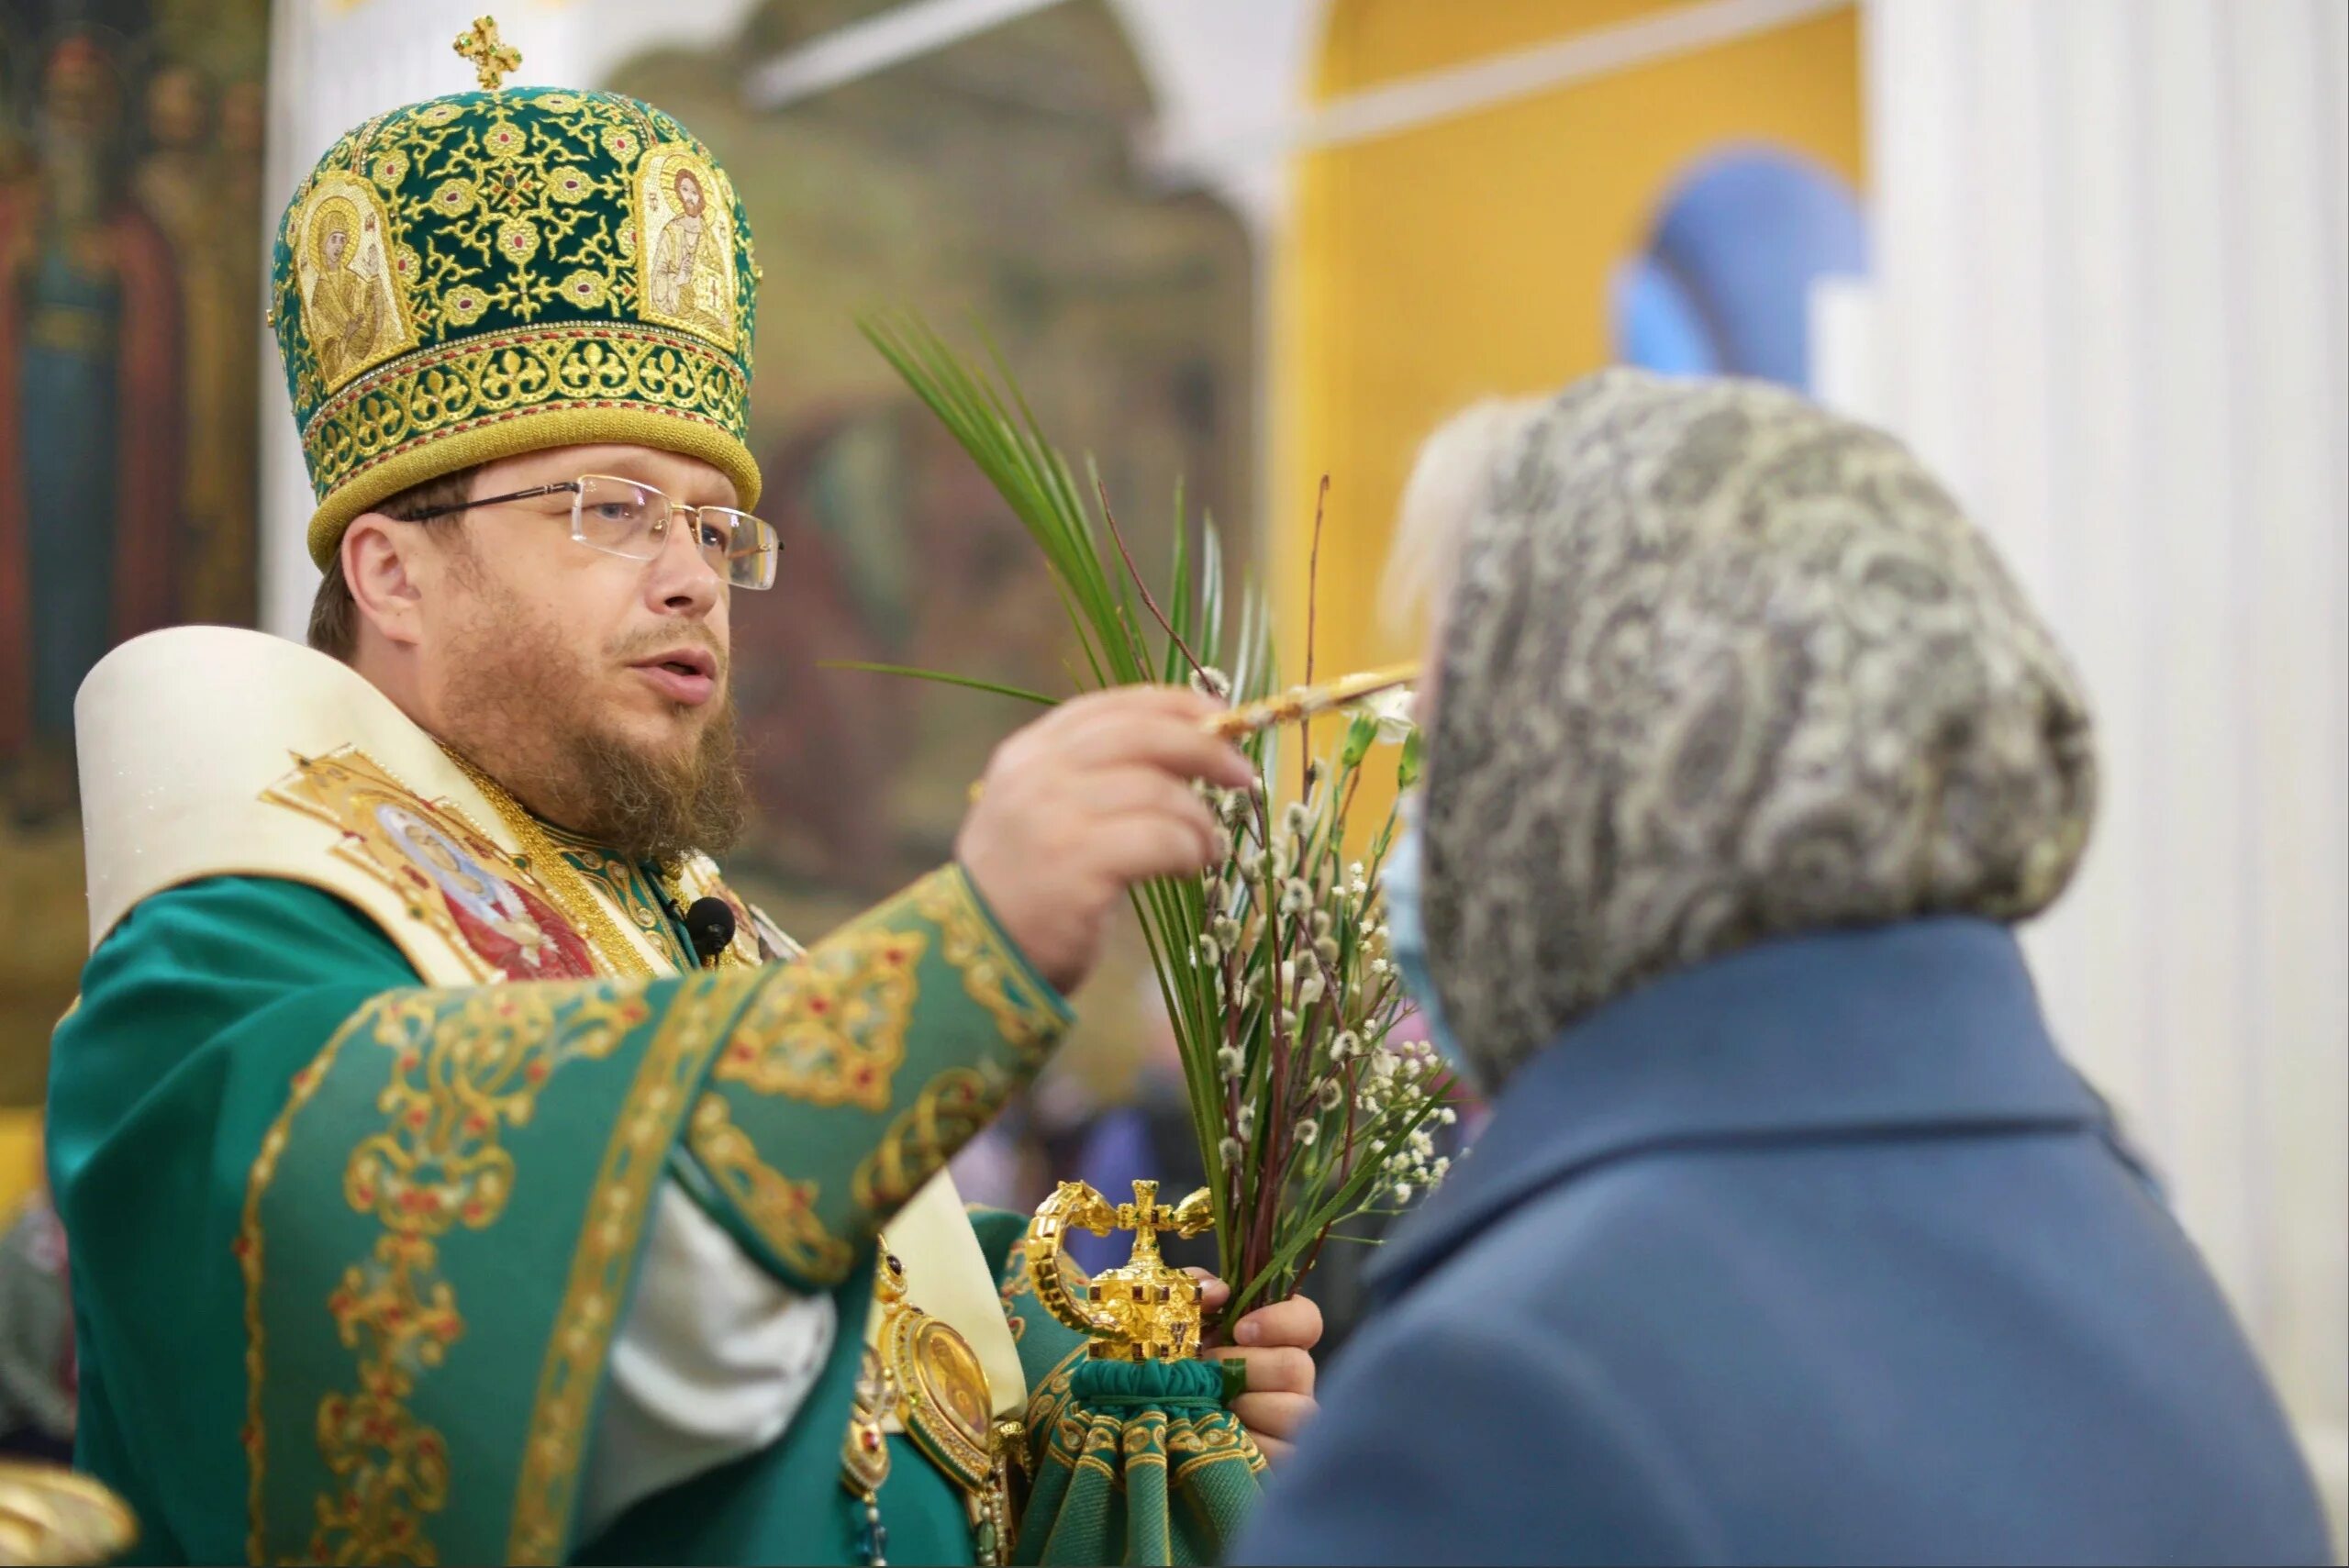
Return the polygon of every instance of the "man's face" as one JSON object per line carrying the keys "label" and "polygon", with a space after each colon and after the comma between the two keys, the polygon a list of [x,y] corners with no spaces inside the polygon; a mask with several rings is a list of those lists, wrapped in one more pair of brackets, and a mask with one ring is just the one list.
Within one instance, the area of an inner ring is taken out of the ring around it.
{"label": "man's face", "polygon": [[[439,732],[551,820],[629,848],[633,831],[612,817],[632,809],[623,795],[701,789],[710,767],[732,768],[727,584],[694,546],[691,528],[674,521],[652,561],[624,559],[577,542],[571,534],[572,491],[473,509],[420,562],[420,674]],[[700,461],[634,446],[601,445],[552,450],[491,464],[474,477],[472,495],[485,498],[598,474],[645,483],[680,504],[737,504],[731,482]],[[678,828],[707,837],[717,830],[707,823]],[[685,847],[655,842],[646,854]]]}
{"label": "man's face", "polygon": [[688,172],[680,174],[676,183],[676,192],[685,213],[689,216],[699,216],[704,206],[703,194],[697,180]]}

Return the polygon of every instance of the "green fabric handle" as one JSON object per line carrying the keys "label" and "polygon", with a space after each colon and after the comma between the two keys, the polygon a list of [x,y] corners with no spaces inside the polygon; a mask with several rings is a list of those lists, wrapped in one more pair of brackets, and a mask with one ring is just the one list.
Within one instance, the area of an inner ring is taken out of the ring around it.
{"label": "green fabric handle", "polygon": [[1193,1360],[1134,1362],[1086,1359],[1072,1369],[1071,1386],[1077,1398],[1095,1407],[1159,1407],[1164,1409],[1218,1407],[1224,1403],[1226,1380],[1220,1363]]}

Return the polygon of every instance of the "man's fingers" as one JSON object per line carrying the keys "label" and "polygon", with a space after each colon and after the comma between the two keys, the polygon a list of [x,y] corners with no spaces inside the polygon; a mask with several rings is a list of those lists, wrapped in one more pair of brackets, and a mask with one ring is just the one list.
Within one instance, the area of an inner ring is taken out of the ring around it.
{"label": "man's fingers", "polygon": [[1315,1365],[1308,1351],[1289,1345],[1266,1348],[1228,1348],[1208,1352],[1210,1359],[1245,1358],[1247,1373],[1247,1392],[1252,1393],[1310,1396],[1315,1385]]}
{"label": "man's fingers", "polygon": [[[955,841],[955,854],[1008,935],[1049,983],[1064,992],[1082,981],[1100,954],[1106,923],[1120,892],[1145,879],[1194,875],[1220,862],[1230,850],[1222,827],[1184,781],[1199,776],[1237,788],[1253,778],[1244,755],[1208,733],[1203,725],[1223,705],[1177,688],[1126,688],[1073,700],[1008,738],[992,755]],[[1112,774],[1143,775],[1119,784]]]}
{"label": "man's fingers", "polygon": [[1215,816],[1190,786],[1154,768],[1130,765],[1085,776],[1082,785],[1083,806],[1101,817],[1150,815],[1163,817],[1186,823],[1210,838],[1221,828]]}
{"label": "man's fingers", "polygon": [[1235,1400],[1230,1408],[1262,1448],[1268,1440],[1286,1442],[1295,1440],[1319,1408],[1312,1397],[1301,1395],[1278,1393],[1250,1393]]}
{"label": "man's fingers", "polygon": [[1308,1297],[1296,1296],[1251,1311],[1235,1327],[1234,1340],[1241,1346],[1294,1346],[1309,1351],[1318,1342],[1323,1331],[1323,1320],[1319,1307]]}
{"label": "man's fingers", "polygon": [[1228,1302],[1231,1293],[1230,1285],[1205,1268],[1194,1265],[1185,1270],[1201,1284],[1201,1304],[1204,1310],[1210,1312],[1218,1311]]}
{"label": "man's fingers", "polygon": [[1197,727],[1226,706],[1178,686],[1119,686],[1064,699],[1041,716],[1015,729],[997,747],[988,771],[1019,765],[1034,750],[1056,747],[1073,734],[1087,728],[1108,716],[1136,715],[1173,718]]}
{"label": "man's fingers", "polygon": [[1222,861],[1220,833],[1212,827],[1160,815],[1141,814],[1103,820],[1099,868],[1117,882],[1126,885],[1155,878],[1195,875]]}
{"label": "man's fingers", "polygon": [[1054,749],[1063,764],[1082,768],[1106,768],[1141,762],[1184,778],[1202,778],[1225,788],[1243,788],[1255,775],[1245,755],[1229,742],[1202,730],[1196,722],[1174,715],[1117,711],[1105,714],[1056,740]]}

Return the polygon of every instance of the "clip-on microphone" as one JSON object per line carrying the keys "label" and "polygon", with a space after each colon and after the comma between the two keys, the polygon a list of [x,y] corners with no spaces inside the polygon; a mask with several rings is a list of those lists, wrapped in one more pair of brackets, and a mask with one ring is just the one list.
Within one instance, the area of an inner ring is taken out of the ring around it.
{"label": "clip-on microphone", "polygon": [[684,928],[699,963],[705,967],[714,966],[731,942],[738,926],[732,906],[724,899],[711,895],[696,900],[691,906],[680,912],[674,900],[663,894],[662,900],[669,915]]}

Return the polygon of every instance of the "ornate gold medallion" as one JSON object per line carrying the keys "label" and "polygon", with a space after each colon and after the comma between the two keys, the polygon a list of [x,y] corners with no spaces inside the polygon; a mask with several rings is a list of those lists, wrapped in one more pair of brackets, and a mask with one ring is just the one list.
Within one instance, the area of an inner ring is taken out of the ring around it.
{"label": "ornate gold medallion", "polygon": [[908,1435],[967,1490],[985,1486],[993,1465],[987,1444],[991,1419],[987,1385],[974,1353],[956,1329],[910,1306],[898,1314],[885,1331],[884,1355],[904,1393],[903,1417]]}
{"label": "ornate gold medallion", "polygon": [[1013,1538],[1015,1471],[1025,1457],[1022,1423],[994,1418],[990,1387],[975,1351],[956,1329],[908,1302],[903,1265],[884,1242],[874,1289],[884,1313],[878,1338],[879,1362],[907,1436],[962,1492],[980,1568],[990,1568],[1008,1560]]}

